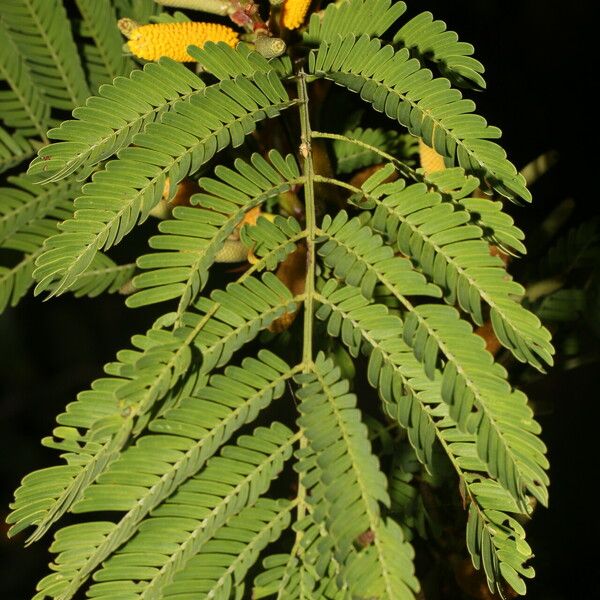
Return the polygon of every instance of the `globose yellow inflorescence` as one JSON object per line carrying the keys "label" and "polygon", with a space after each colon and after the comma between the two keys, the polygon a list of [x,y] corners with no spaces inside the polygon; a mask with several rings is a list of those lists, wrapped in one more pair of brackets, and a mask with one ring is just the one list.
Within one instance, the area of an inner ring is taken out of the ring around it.
{"label": "globose yellow inflorescence", "polygon": [[185,62],[194,60],[187,54],[187,46],[194,45],[201,47],[208,41],[217,42],[224,42],[231,46],[235,46],[238,40],[238,35],[233,29],[220,24],[197,22],[183,22],[179,23],[151,24],[141,26],[134,29],[129,36],[128,48],[136,56],[146,60],[153,61],[165,56],[179,62]]}
{"label": "globose yellow inflorescence", "polygon": [[286,0],[284,5],[282,14],[283,16],[283,25],[288,29],[296,29],[301,26],[305,19],[307,12],[312,0]]}

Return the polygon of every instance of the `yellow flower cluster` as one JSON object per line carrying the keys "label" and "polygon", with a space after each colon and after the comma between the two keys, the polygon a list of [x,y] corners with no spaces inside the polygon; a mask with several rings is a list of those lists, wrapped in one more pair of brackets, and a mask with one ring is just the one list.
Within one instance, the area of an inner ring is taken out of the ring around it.
{"label": "yellow flower cluster", "polygon": [[152,24],[138,27],[131,32],[129,41],[127,45],[132,54],[140,58],[151,61],[158,60],[163,55],[179,62],[187,62],[193,60],[186,51],[188,46],[193,45],[201,47],[208,41],[217,42],[222,41],[233,47],[238,42],[238,35],[233,29],[220,24],[196,22],[184,22],[180,23]]}
{"label": "yellow flower cluster", "polygon": [[302,25],[305,19],[306,15],[311,3],[311,0],[286,0],[284,5],[282,14],[284,27],[291,30],[296,29]]}
{"label": "yellow flower cluster", "polygon": [[432,148],[428,146],[421,140],[419,140],[419,150],[421,167],[424,169],[426,176],[434,172],[444,170],[445,166],[444,158]]}

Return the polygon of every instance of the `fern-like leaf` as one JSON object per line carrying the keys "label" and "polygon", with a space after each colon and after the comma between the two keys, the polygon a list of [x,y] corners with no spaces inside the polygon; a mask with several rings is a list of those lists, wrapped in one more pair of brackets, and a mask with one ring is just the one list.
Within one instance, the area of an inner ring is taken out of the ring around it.
{"label": "fern-like leaf", "polygon": [[[314,371],[297,377],[303,388],[298,391],[301,417],[299,423],[305,432],[309,446],[316,458],[316,471],[310,471],[304,476],[307,487],[314,488],[310,501],[315,503],[315,519],[322,520],[335,548],[338,559],[345,564],[346,578],[352,591],[389,599],[412,599],[419,586],[412,567],[413,549],[404,541],[400,528],[381,517],[379,503],[389,506],[386,479],[379,469],[376,458],[372,455],[366,429],[356,408],[356,397],[348,392],[348,382],[340,378],[340,370],[320,353],[315,362]],[[350,549],[367,530],[373,534],[373,544],[355,555]]]}
{"label": "fern-like leaf", "polygon": [[[0,266],[0,314],[9,305],[15,307],[34,283],[32,275],[37,257],[42,253],[44,244],[47,239],[58,232],[57,225],[71,214],[72,203],[68,198],[81,186],[77,182],[67,181],[42,187],[31,183],[27,175],[11,179],[16,188],[7,188],[0,191],[0,249],[23,253],[18,261]],[[132,277],[135,268],[133,264],[117,265],[105,255],[98,253],[90,266],[81,277],[71,291],[78,297],[84,296],[95,297],[102,293],[115,293]]]}
{"label": "fern-like leaf", "polygon": [[[449,414],[448,406],[442,401],[442,378],[436,375],[433,380],[426,376],[422,365],[418,363],[411,350],[397,333],[403,327],[400,318],[389,314],[384,306],[371,304],[357,288],[345,287],[338,288],[333,280],[321,290],[320,300],[322,304],[316,316],[327,321],[328,334],[341,337],[354,355],[362,348],[369,354],[368,379],[372,386],[378,389],[387,412],[407,429],[410,441],[420,461],[429,468],[432,464],[433,444],[437,441],[442,444],[468,494],[473,506],[469,519],[470,527],[476,527],[476,534],[469,528],[467,532],[467,540],[476,567],[483,565],[492,591],[499,591],[502,595],[504,571],[522,590],[524,583],[513,571],[530,578],[533,572],[524,565],[532,557],[531,550],[524,542],[524,532],[517,522],[506,513],[519,513],[520,509],[513,497],[493,480],[485,477],[486,467],[478,455],[477,441],[473,434],[460,431]],[[471,485],[482,483],[496,491],[487,497]],[[504,528],[497,528],[500,522]]]}
{"label": "fern-like leaf", "polygon": [[91,39],[93,43],[85,44],[83,51],[85,66],[92,90],[96,93],[100,85],[112,82],[115,77],[127,75],[133,67],[132,61],[121,52],[122,38],[116,25],[117,21],[115,10],[110,0],[76,0],[77,6],[82,17],[82,35]]}
{"label": "fern-like leaf", "polygon": [[483,324],[482,300],[489,306],[494,330],[502,344],[511,350],[519,360],[528,362],[537,368],[542,369],[542,361],[551,365],[554,351],[550,342],[550,335],[537,318],[512,298],[524,295],[523,287],[507,278],[502,260],[490,254],[488,245],[481,240],[482,231],[479,227],[469,224],[470,218],[468,211],[453,209],[451,204],[443,202],[439,194],[429,191],[423,183],[406,186],[402,180],[389,184],[381,183],[380,178],[372,177],[363,185],[362,192],[375,208],[371,225],[377,231],[387,234],[403,253],[412,258],[423,272],[444,290],[446,301],[450,304],[457,302],[461,308],[469,312],[477,324]]}
{"label": "fern-like leaf", "polygon": [[306,236],[306,231],[302,229],[297,220],[292,217],[285,219],[277,214],[272,221],[261,216],[254,226],[245,225],[241,231],[241,238],[252,251],[253,256],[257,261],[257,268],[265,268],[272,271],[291,254],[296,250],[298,241]]}
{"label": "fern-like leaf", "polygon": [[112,84],[101,86],[97,96],[90,98],[85,105],[72,111],[76,119],[63,122],[60,127],[49,130],[48,137],[58,141],[40,150],[38,157],[31,164],[29,174],[38,178],[42,183],[60,180],[79,170],[76,177],[85,181],[97,164],[115,154],[121,149],[130,144],[135,134],[143,130],[144,126],[157,120],[163,112],[170,109],[176,102],[185,101],[206,88],[203,82],[180,64],[164,57],[159,63],[150,63],[141,71],[135,71],[127,78],[118,76]]}
{"label": "fern-like leaf", "polygon": [[374,235],[370,227],[364,225],[359,218],[349,219],[346,211],[340,211],[334,219],[326,215],[318,232],[325,243],[319,247],[318,251],[327,265],[333,269],[334,276],[342,278],[351,285],[360,287],[362,295],[372,297],[377,284],[384,284],[390,292],[399,296],[418,295],[441,298],[441,292],[438,287],[427,282],[424,276],[413,269],[409,260],[395,255],[393,248],[387,245],[379,235]]}
{"label": "fern-like leaf", "polygon": [[[453,478],[466,513],[466,549],[494,595],[525,594],[532,555],[522,525],[537,502],[547,504],[546,450],[525,395],[510,385],[502,353],[497,362],[471,324],[491,323],[498,339],[516,358],[541,370],[553,360],[549,334],[535,314],[560,321],[578,314],[585,296],[565,279],[595,256],[597,229],[583,228],[553,249],[543,280],[526,291],[512,280],[495,249],[524,254],[523,235],[499,203],[480,198],[477,189],[494,190],[512,200],[531,200],[524,181],[494,140],[501,136],[452,85],[483,88],[482,67],[472,56],[472,48],[426,12],[397,30],[406,5],[390,0],[340,0],[313,14],[307,27],[285,41],[299,46],[272,60],[258,54],[250,43],[191,46],[195,66],[164,59],[128,74],[134,63],[122,56],[114,18],[165,23],[188,21],[188,15],[165,13],[150,0],[76,0],[66,13],[62,0],[7,0],[0,9],[0,28],[9,40],[0,50],[0,114],[8,116],[6,130],[0,128],[0,169],[11,169],[45,142],[45,126],[74,105],[73,118],[52,130],[27,175],[16,176],[0,194],[0,309],[16,304],[36,277],[38,292],[94,296],[123,290],[131,307],[173,300],[174,306],[103,368],[105,373],[65,409],[44,445],[61,453],[59,465],[30,473],[17,490],[8,520],[10,537],[30,528],[27,543],[38,540],[68,514],[69,522],[54,534],[52,572],[39,583],[35,599],[71,600],[82,595],[109,600],[274,597],[278,600],[414,599],[420,595],[411,540],[435,527],[419,476]],[[352,117],[339,126],[343,134],[312,131],[312,117],[331,89],[322,78],[344,86],[407,129],[408,133],[361,129]],[[146,254],[134,264],[116,264],[104,251],[119,243],[158,206],[172,201]],[[430,174],[415,167],[411,149],[419,141],[444,155],[446,168]],[[350,385],[354,377],[364,377],[382,400],[362,412]],[[211,267],[233,248],[241,266],[222,273],[223,288],[213,285]],[[77,31],[83,62],[78,58],[66,14],[83,19]],[[199,192],[181,207],[185,179],[199,185]],[[227,160],[206,177],[210,160],[227,147]],[[290,365],[268,351],[249,348],[267,343],[290,358]],[[85,77],[99,93],[82,104],[88,93]],[[434,78],[427,64],[448,77]],[[328,162],[326,143],[338,161]],[[241,366],[229,366],[242,351]]]}
{"label": "fern-like leaf", "polygon": [[[470,325],[460,318],[455,309],[441,305],[414,305],[405,297],[407,293],[429,293],[424,281],[420,282],[422,288],[411,289],[410,275],[419,275],[410,271],[410,263],[403,265],[403,270],[393,269],[392,264],[400,265],[403,259],[393,257],[393,252],[356,219],[349,222],[342,211],[332,223],[326,218],[323,228],[332,239],[320,249],[328,264],[335,268],[335,274],[354,286],[361,286],[362,293],[370,298],[377,283],[383,285],[400,300],[406,312],[404,323],[397,323],[397,329],[401,330],[405,341],[413,349],[417,359],[423,362],[425,371],[430,378],[434,377],[440,354],[444,360],[442,397],[450,406],[450,414],[460,427],[477,431],[479,454],[488,466],[490,472],[525,507],[526,501],[524,494],[526,490],[546,505],[548,477],[543,470],[549,466],[544,456],[545,448],[534,435],[541,431],[526,403],[526,397],[520,392],[513,393],[507,383],[505,370],[493,362],[493,358],[484,348],[485,344],[482,338],[473,334]],[[519,431],[518,441],[512,438]]]}
{"label": "fern-like leaf", "polygon": [[[157,566],[153,547],[153,530],[166,523],[153,518],[184,517],[181,529],[172,532],[179,543],[167,552],[159,570],[155,570],[139,588],[144,598],[158,598],[167,584],[211,538],[219,526],[246,506],[251,505],[267,490],[271,481],[290,457],[297,438],[285,427],[275,422],[270,429],[258,428],[253,435],[238,438],[237,446],[224,447],[221,451],[222,458],[209,458],[242,426],[250,421],[276,397],[281,395],[285,380],[294,373],[271,354],[262,353],[262,360],[247,359],[242,368],[229,368],[238,395],[226,396],[221,386],[230,381],[221,375],[213,379],[213,386],[198,390],[196,396],[186,399],[151,426],[155,433],[144,436],[121,456],[74,507],[74,512],[127,511],[100,541],[85,534],[103,524],[91,522],[57,531],[56,540],[60,542],[67,533],[73,541],[89,539],[91,543],[85,551],[73,555],[69,546],[63,542],[58,549],[62,554],[58,558],[60,572],[47,578],[46,583],[51,584],[54,597],[69,598],[95,567],[122,545],[121,549],[98,573],[96,581],[121,580],[122,592],[134,585],[119,566],[128,557],[137,557],[139,568]],[[218,496],[221,500],[207,513],[200,504],[190,506],[189,497],[197,493],[198,499]],[[166,461],[157,456],[155,461],[140,468],[139,461],[144,459],[150,448],[170,452],[171,459]],[[247,376],[257,377],[254,387],[246,385]],[[225,480],[222,470],[226,465],[231,475]],[[275,370],[269,364],[276,364],[284,373]],[[151,512],[154,517],[143,521]],[[200,408],[211,411],[207,415]],[[132,478],[132,468],[137,475]]]}
{"label": "fern-like leaf", "polygon": [[[450,202],[458,208],[469,212],[471,221],[482,229],[487,240],[501,247],[507,254],[527,253],[523,243],[524,233],[514,225],[513,219],[502,210],[502,203],[471,196],[479,185],[478,179],[472,176],[467,176],[461,167],[449,168],[426,175],[412,167],[406,162],[391,154],[380,147],[369,143],[359,137],[319,132],[313,132],[313,137],[333,140],[348,147],[356,146],[369,155],[382,157],[378,162],[390,161],[370,181],[380,184],[397,172],[405,179],[424,183],[433,191],[439,193],[444,201]],[[349,184],[341,184],[356,194],[356,190]],[[341,183],[332,181],[338,185]]]}
{"label": "fern-like leaf", "polygon": [[219,167],[214,172],[220,179],[200,178],[199,183],[205,193],[193,195],[191,202],[198,208],[176,207],[173,212],[174,219],[165,221],[159,225],[160,235],[150,239],[150,247],[161,251],[138,258],[138,266],[149,271],[135,277],[134,284],[139,291],[128,299],[128,306],[140,306],[179,297],[178,314],[181,315],[204,287],[208,278],[208,271],[225,243],[248,211],[261,205],[270,198],[291,189],[293,185],[303,181],[296,162],[290,154],[285,159],[278,153],[274,151],[269,154],[269,162],[257,154],[252,155],[251,164],[238,159],[235,163],[235,170]]}
{"label": "fern-like leaf", "polygon": [[431,188],[442,195],[443,200],[450,201],[458,208],[467,211],[470,215],[470,221],[481,228],[486,239],[491,243],[500,247],[508,254],[525,254],[527,250],[523,242],[525,235],[515,224],[511,216],[504,211],[502,202],[473,196],[474,186],[473,177],[465,177],[464,171],[459,168],[450,168],[430,174],[424,181]]}
{"label": "fern-like leaf", "polygon": [[[37,258],[41,255],[43,246],[47,239],[58,232],[57,225],[71,214],[72,208],[71,197],[81,188],[77,182],[67,181],[42,187],[33,183],[27,175],[8,178],[14,187],[10,188],[0,188],[0,249],[22,253],[18,260],[5,260],[5,253],[2,252],[2,264],[0,268],[0,314],[9,305],[15,307],[34,283],[32,275]],[[104,277],[104,284],[110,285]],[[102,287],[98,281],[98,290]]]}
{"label": "fern-like leaf", "polygon": [[37,185],[27,174],[8,178],[13,187],[0,188],[0,244],[5,241],[27,223],[44,217],[56,207],[60,205],[63,210],[62,215],[69,215],[70,201],[81,189],[81,184],[71,180],[43,186]]}
{"label": "fern-like leaf", "polygon": [[[149,330],[146,336],[135,336],[132,341],[136,350],[121,351],[117,356],[118,361],[106,365],[107,378],[97,380],[88,392],[82,392],[57,420],[61,426],[54,431],[55,440],[47,439],[46,444],[69,452],[65,457],[68,464],[53,468],[54,484],[47,488],[47,469],[36,471],[26,478],[17,493],[8,522],[15,524],[11,530],[12,535],[32,525],[37,527],[29,540],[39,539],[53,523],[77,501],[85,490],[117,457],[129,438],[133,427],[144,427],[152,406],[164,399],[190,369],[193,348],[202,354],[201,374],[205,374],[229,361],[233,353],[286,312],[294,312],[297,305],[288,289],[272,273],[265,273],[261,281],[251,277],[242,283],[230,284],[227,291],[217,290],[212,294],[214,299],[202,298],[197,305],[198,312],[185,313],[182,326],[172,332],[157,328]],[[172,323],[172,315],[165,323]]]}
{"label": "fern-like leaf", "polygon": [[[35,261],[42,251],[45,240],[57,232],[57,226],[59,221],[53,218],[54,214],[59,211],[51,211],[48,218],[32,221],[21,229],[8,240],[0,244],[0,249],[15,250],[23,253],[18,261],[8,266],[0,265],[0,315],[8,305],[15,307],[34,283],[32,275]],[[98,253],[90,266],[77,283],[71,290],[76,297],[95,297],[103,293],[116,293],[132,276],[135,268],[134,264],[117,265],[108,256]]]}
{"label": "fern-like leaf", "polygon": [[55,234],[57,230],[57,221],[49,218],[33,221],[29,223],[6,240],[0,244],[0,249],[16,251],[22,253],[17,261],[6,262],[2,260],[0,267],[0,313],[4,312],[7,306],[16,306],[29,290],[34,281],[32,275],[35,265],[35,261],[42,251],[43,244],[48,237]]}
{"label": "fern-like leaf", "polygon": [[[84,195],[76,200],[74,217],[59,226],[63,233],[48,240],[45,253],[38,259],[34,275],[39,281],[36,294],[52,286],[51,296],[66,291],[88,266],[98,250],[117,244],[139,222],[143,221],[162,196],[166,178],[170,180],[171,198],[175,192],[177,183],[187,175],[196,171],[218,151],[229,145],[236,147],[243,143],[245,136],[255,129],[257,121],[278,115],[280,111],[293,105],[277,76],[273,73],[268,75],[257,74],[253,80],[238,78],[234,87],[227,87],[227,92],[221,89],[222,83],[207,89],[190,101],[178,106],[178,111],[163,115],[162,123],[147,125],[145,133],[134,136],[135,147],[121,150],[119,159],[111,162],[84,187]],[[118,200],[112,196],[115,186],[122,189]],[[123,175],[130,177],[130,183],[123,186]]]}
{"label": "fern-like leaf", "polygon": [[541,432],[523,393],[511,391],[504,369],[494,362],[491,355],[485,350],[485,343],[482,338],[473,334],[470,327],[452,307],[420,304],[406,317],[403,334],[405,341],[412,347],[418,359],[423,361],[431,375],[439,353],[443,355],[445,364],[442,381],[442,397],[450,406],[450,414],[462,429],[476,431],[479,456],[486,462],[490,474],[502,484],[525,509],[526,504],[525,491],[531,494],[547,506],[548,463],[544,455],[545,447],[535,435]]}
{"label": "fern-like leaf", "polygon": [[412,134],[421,138],[452,164],[456,163],[511,200],[531,200],[531,195],[525,186],[524,178],[519,175],[501,147],[490,140],[501,137],[500,129],[486,125],[486,120],[473,113],[475,106],[472,101],[463,99],[459,91],[451,88],[448,79],[433,78],[430,71],[421,67],[418,59],[411,59],[407,49],[397,50],[365,35],[357,38],[351,34],[330,43],[324,42],[309,57],[309,72],[329,79],[357,93],[374,108],[407,127]]}
{"label": "fern-like leaf", "polygon": [[49,121],[49,107],[37,88],[29,67],[4,22],[0,19],[0,37],[3,41],[0,45],[0,81],[4,81],[9,89],[0,91],[0,120],[9,127],[15,128],[23,136],[37,135],[44,140]]}
{"label": "fern-like leaf", "polygon": [[[165,589],[164,599],[178,600],[183,597],[193,597],[201,594],[209,598],[227,598],[232,593],[242,594],[244,589],[244,577],[257,560],[262,550],[278,539],[283,531],[288,528],[291,521],[291,512],[297,504],[283,499],[278,501],[264,498],[258,501],[254,507],[250,507],[227,523],[215,535],[214,542],[207,544],[205,551],[200,553],[175,579],[173,583]],[[206,570],[202,569],[202,565],[210,565]]]}
{"label": "fern-like leaf", "polygon": [[84,296],[93,298],[103,293],[107,293],[111,294],[120,291],[122,287],[132,279],[135,269],[135,264],[130,263],[126,264],[117,264],[107,256],[98,252],[88,269],[82,275],[74,286],[70,290],[76,297],[80,297]]}
{"label": "fern-like leaf", "polygon": [[61,0],[4,0],[0,11],[20,50],[26,58],[36,85],[41,91],[44,99],[50,106],[69,111],[78,106],[83,104],[89,95],[89,91],[77,49],[72,35],[71,24]]}

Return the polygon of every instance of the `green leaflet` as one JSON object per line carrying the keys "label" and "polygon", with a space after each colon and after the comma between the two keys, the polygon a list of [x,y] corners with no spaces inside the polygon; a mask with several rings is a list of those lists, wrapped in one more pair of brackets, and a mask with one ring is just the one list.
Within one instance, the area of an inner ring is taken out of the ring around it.
{"label": "green leaflet", "polygon": [[253,594],[256,599],[273,596],[279,599],[299,600],[305,598],[327,598],[346,599],[350,593],[347,585],[338,586],[339,566],[333,557],[325,536],[325,529],[308,516],[296,524],[296,530],[303,533],[300,543],[296,542],[290,554],[279,554],[267,556],[263,562],[264,571],[257,576],[254,583]]}
{"label": "green leaflet", "polygon": [[404,296],[421,296],[441,297],[441,290],[436,286],[427,282],[424,276],[414,270],[409,260],[396,255],[391,246],[387,245],[379,235],[373,234],[371,228],[363,224],[359,218],[349,219],[346,211],[340,211],[333,220],[326,215],[319,232],[326,241],[318,250],[327,265],[331,267],[335,276],[342,278],[349,284],[361,288],[361,293],[367,297],[372,297],[377,283],[383,284],[393,293]]}
{"label": "green leaflet", "polygon": [[113,293],[120,292],[123,287],[131,280],[135,271],[135,264],[131,263],[125,264],[117,264],[104,254],[98,253],[95,257],[88,269],[84,272],[77,282],[70,290],[76,297],[81,297],[85,296],[93,298],[105,293]]}
{"label": "green leaflet", "polygon": [[192,46],[189,50],[190,55],[197,60],[201,66],[221,81],[234,79],[238,76],[252,77],[257,73],[265,74],[273,70],[282,78],[292,74],[292,63],[290,57],[285,55],[279,58],[268,60],[252,49],[250,45],[240,42],[234,49],[223,42],[208,42],[201,48]]}
{"label": "green leaflet", "polygon": [[[314,459],[307,462],[309,471],[301,464],[299,468],[306,487],[312,491],[309,501],[313,506],[314,518],[323,522],[338,561],[347,565],[342,574],[352,593],[367,592],[382,598],[412,599],[420,587],[412,571],[413,549],[404,541],[400,528],[380,515],[379,503],[390,506],[386,480],[370,450],[366,429],[356,408],[356,397],[348,392],[348,382],[340,379],[340,371],[320,353],[316,359],[313,371],[296,377],[302,387],[297,394],[301,401],[299,425],[303,428]],[[352,549],[358,538],[368,529],[374,533],[374,543],[355,555]],[[348,493],[339,492],[345,489]]]}
{"label": "green leaflet", "polygon": [[62,215],[69,216],[70,205],[69,201],[80,191],[81,185],[71,180],[45,186],[37,185],[27,174],[8,178],[8,182],[13,186],[0,188],[0,243],[5,243],[15,233],[30,222],[45,217],[59,205],[63,210]]}
{"label": "green leaflet", "polygon": [[150,63],[141,71],[133,71],[129,77],[117,77],[112,83],[101,86],[97,95],[88,99],[84,106],[79,107],[73,111],[74,120],[65,121],[57,128],[51,129],[48,133],[49,138],[57,141],[41,150],[29,169],[29,173],[44,182],[60,180],[81,169],[77,175],[80,180],[85,180],[92,172],[95,166],[129,145],[136,134],[143,130],[146,125],[159,119],[160,115],[179,102],[186,101],[194,95],[200,93],[205,87],[203,81],[178,64],[168,59],[162,59],[158,64]]}
{"label": "green leaflet", "polygon": [[[448,168],[426,176],[412,167],[403,157],[394,156],[381,147],[369,143],[355,130],[351,136],[318,132],[313,132],[316,138],[334,140],[334,149],[341,146],[352,156],[362,157],[367,156],[377,164],[386,161],[390,161],[378,175],[372,180],[381,183],[396,170],[403,177],[413,181],[425,183],[430,190],[441,194],[442,200],[453,203],[457,208],[461,208],[469,212],[471,221],[482,229],[487,240],[503,249],[508,254],[527,253],[522,241],[525,237],[523,232],[515,226],[512,218],[502,210],[502,203],[470,196],[479,185],[479,181],[474,176],[467,176],[461,167]],[[316,176],[318,180],[343,186],[350,190],[349,184]],[[354,151],[349,149],[356,146]],[[413,139],[411,135],[406,137]]]}
{"label": "green leaflet", "polygon": [[[281,424],[275,423],[268,429],[258,427],[253,435],[239,437],[237,445],[222,447],[220,457],[211,457],[203,471],[197,472],[224,442],[239,428],[250,421],[276,397],[282,393],[283,383],[293,372],[283,363],[286,372],[280,374],[263,362],[247,360],[238,376],[239,395],[225,399],[217,379],[215,386],[200,390],[196,397],[188,399],[155,424],[156,434],[143,437],[108,469],[75,507],[76,513],[102,510],[127,510],[114,526],[108,529],[104,538],[99,539],[87,534],[103,524],[90,522],[58,531],[52,549],[63,554],[57,559],[63,566],[58,574],[51,575],[42,583],[52,586],[53,593],[72,594],[93,569],[118,548],[123,546],[98,573],[96,581],[120,581],[122,592],[134,587],[147,598],[161,598],[164,589],[199,551],[203,549],[220,527],[232,516],[255,503],[291,455],[296,436]],[[161,549],[156,548],[156,531],[170,523],[175,527],[170,540],[163,538]],[[259,378],[257,386],[249,391],[242,376],[266,372],[272,381]],[[223,411],[221,419],[206,417],[198,408],[219,408]],[[170,462],[165,462],[157,453],[154,465],[145,460],[149,452],[169,453]],[[73,544],[79,545],[82,539],[89,539],[89,546],[70,558]],[[128,577],[137,580],[142,578],[135,570],[123,571],[123,563],[146,574],[144,584],[128,581]],[[156,564],[156,550],[164,556],[165,564],[161,570],[149,569]],[[208,497],[216,495],[222,499],[214,506],[207,502]],[[144,519],[138,534],[130,540],[142,520],[151,513],[153,517]],[[233,469],[230,477],[223,477],[223,468]],[[106,585],[92,586],[101,593]],[[272,363],[277,360],[264,354],[264,358]],[[110,593],[117,592],[114,582],[110,587]],[[138,476],[130,476],[133,467]],[[235,377],[236,373],[233,368],[228,372]]]}
{"label": "green leaflet", "polygon": [[[82,184],[71,179],[49,184],[42,186],[34,183],[29,175],[21,175],[7,179],[14,187],[0,188],[0,249],[11,250],[24,253],[19,261],[0,267],[0,313],[9,304],[14,307],[34,283],[32,276],[36,261],[43,251],[43,246],[47,239],[58,232],[57,225],[72,214],[72,204],[70,199],[80,191]],[[77,297],[85,296],[94,297],[104,292],[111,293],[118,291],[133,275],[134,265],[117,265],[104,254],[98,253],[82,276],[70,289]]]}
{"label": "green leaflet", "polygon": [[[128,77],[118,76],[100,87],[96,96],[89,98],[85,105],[73,111],[74,120],[66,121],[48,133],[49,138],[58,141],[40,151],[30,168],[30,173],[44,181],[61,179],[80,169],[78,176],[82,180],[88,177],[96,165],[129,145],[136,134],[143,131],[147,125],[160,120],[163,113],[175,110],[177,106],[195,96],[202,94],[205,87],[204,82],[183,66],[167,58],[163,58],[157,63],[148,63],[142,71],[135,70]],[[231,79],[238,75],[251,78],[258,73],[265,75],[273,68],[259,55],[242,46],[234,50],[222,44],[209,44],[201,51],[197,51],[203,62],[210,68],[215,56],[219,59],[223,54],[227,59],[228,69],[220,79]],[[218,89],[229,90],[232,82]],[[232,64],[241,63],[242,67],[232,68]],[[257,106],[250,99],[250,106]]]}
{"label": "green leaflet", "polygon": [[[255,507],[251,507],[232,520],[216,534],[214,542],[207,545],[206,551],[200,554],[189,565],[188,570],[183,572],[165,591],[164,598],[172,598],[176,600],[183,594],[194,595],[200,592],[206,593],[208,597],[226,597],[234,590],[243,590],[243,581],[248,570],[257,560],[261,551],[270,543],[276,541],[291,522],[291,512],[296,504],[287,500],[279,500],[263,499]],[[205,572],[197,567],[207,564],[211,566]]]}
{"label": "green leaflet", "polygon": [[[476,431],[479,456],[486,462],[490,471],[526,510],[525,489],[546,506],[548,501],[547,488],[549,481],[545,471],[549,465],[544,455],[546,448],[536,436],[542,429],[535,420],[524,393],[511,390],[506,380],[506,371],[498,365],[484,349],[484,342],[480,337],[472,334],[470,326],[460,318],[456,311],[449,307],[424,304],[417,307],[406,317],[403,333],[404,339],[413,349],[417,358],[423,362],[431,378],[439,353],[445,358],[442,380],[442,397],[450,406],[449,414],[462,430]],[[511,434],[515,429],[520,430],[518,442]]]}
{"label": "green leaflet", "polygon": [[35,261],[41,253],[44,241],[50,236],[56,233],[57,220],[43,219],[31,223],[11,237],[9,241],[3,243],[0,249],[11,250],[16,250],[23,253],[17,261],[3,263],[0,267],[0,312],[4,312],[8,306],[15,307],[28,291],[34,282],[32,275]]}
{"label": "green leaflet", "polygon": [[[35,185],[27,174],[8,178],[13,187],[0,188],[0,257],[2,261],[0,268],[0,313],[8,306],[16,306],[34,282],[32,275],[35,261],[42,251],[43,245],[48,238],[57,233],[57,224],[71,214],[72,206],[70,199],[81,187],[79,183],[74,181],[66,181],[46,186]],[[110,273],[106,273],[92,285],[94,290],[102,290],[111,287]],[[19,259],[6,259],[11,251],[19,253]],[[99,254],[98,260],[109,260]]]}
{"label": "green leaflet", "polygon": [[182,326],[171,332],[156,327],[148,331],[146,336],[136,336],[131,340],[135,349],[118,352],[116,361],[105,365],[107,377],[94,381],[91,389],[80,394],[77,401],[67,406],[67,411],[58,417],[59,427],[53,431],[54,437],[45,439],[45,445],[68,452],[64,456],[67,464],[53,468],[57,483],[46,488],[48,469],[36,471],[26,478],[17,493],[8,522],[13,523],[12,535],[32,525],[36,528],[30,539],[39,539],[55,521],[79,499],[87,486],[115,460],[129,438],[133,427],[139,429],[146,426],[150,411],[154,405],[161,402],[190,371],[193,352],[198,350],[202,356],[201,374],[206,374],[228,362],[233,353],[284,313],[296,309],[296,305],[288,289],[269,272],[261,280],[249,278],[242,283],[230,284],[227,291],[215,290],[212,301],[205,297],[197,304],[196,311],[185,313]]}
{"label": "green leaflet", "polygon": [[[546,505],[548,480],[545,470],[549,467],[545,456],[545,447],[536,436],[541,429],[533,419],[524,394],[512,391],[505,379],[506,373],[484,349],[483,340],[471,334],[470,325],[458,319],[454,309],[437,305],[422,305],[415,307],[405,302],[409,310],[404,323],[397,317],[388,314],[381,304],[371,305],[356,289],[344,288],[333,294],[341,301],[341,308],[331,313],[324,306],[319,314],[329,319],[328,330],[333,335],[343,334],[345,343],[357,354],[362,341],[361,328],[373,328],[376,337],[369,342],[374,351],[369,371],[370,381],[378,381],[384,353],[413,348],[415,356],[423,365],[424,371],[429,378],[435,378],[438,354],[443,356],[445,363],[440,391],[441,398],[450,405],[450,416],[461,430],[476,432],[478,454],[487,465],[490,474],[498,479],[525,511],[527,490]],[[351,309],[360,309],[357,313],[368,325],[346,328],[352,321],[350,317],[342,317],[346,304]],[[423,444],[421,456],[426,457],[431,451],[430,444]],[[400,344],[393,336],[402,334],[405,344]],[[514,429],[520,430],[518,440],[513,437]],[[386,350],[388,345],[398,350]]]}
{"label": "green leaflet", "polygon": [[[407,295],[437,295],[410,268],[407,260],[393,256],[392,250],[356,218],[348,222],[345,212],[340,212],[332,223],[327,217],[322,227],[329,240],[319,251],[333,269],[333,273],[351,285],[360,286],[363,296],[372,297],[376,283],[384,285],[390,293],[396,296],[407,311],[403,325],[397,325],[408,345],[412,347],[418,360],[422,361],[429,377],[433,378],[440,355],[445,364],[441,393],[444,400],[451,406],[449,413],[462,429],[477,430],[481,436],[478,445],[480,456],[488,464],[491,474],[499,479],[518,501],[526,502],[523,494],[525,488],[546,505],[548,478],[544,471],[549,466],[544,456],[545,448],[534,435],[540,433],[540,427],[533,419],[523,394],[512,392],[506,381],[506,373],[484,349],[484,340],[472,334],[471,328],[451,307],[423,304],[416,306],[406,299]],[[521,441],[514,445],[510,432],[521,428]],[[479,411],[472,415],[474,407]]]}

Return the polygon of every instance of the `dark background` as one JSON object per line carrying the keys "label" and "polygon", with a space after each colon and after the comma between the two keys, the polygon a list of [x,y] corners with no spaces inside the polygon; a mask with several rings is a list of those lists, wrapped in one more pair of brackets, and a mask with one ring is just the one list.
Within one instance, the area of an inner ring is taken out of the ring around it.
{"label": "dark background", "polygon": [[[511,2],[504,0],[408,0],[410,15],[427,8],[458,32],[462,40],[474,43],[477,57],[485,64],[488,90],[476,97],[478,112],[504,131],[503,145],[520,168],[541,153],[553,149],[560,153],[560,164],[534,188],[534,206],[512,211],[520,227],[531,231],[550,210],[566,197],[574,197],[577,207],[573,221],[583,220],[597,212],[597,193],[592,183],[599,159],[587,149],[593,139],[599,104],[595,93],[584,90],[596,76],[598,57],[587,52],[583,44],[593,39],[591,2],[562,3],[538,0]],[[0,449],[1,463],[0,516],[4,517],[13,492],[22,476],[30,471],[53,463],[55,455],[41,447],[38,440],[52,430],[55,415],[95,378],[101,375],[101,365],[112,359],[116,350],[126,346],[131,335],[148,327],[153,313],[127,310],[118,296],[76,300],[66,296],[44,303],[31,297],[0,317]],[[598,528],[595,512],[597,494],[589,487],[597,484],[597,435],[599,387],[595,365],[565,372],[551,371],[548,377],[527,387],[531,398],[552,406],[552,410],[540,416],[551,461],[551,504],[549,510],[540,510],[527,532],[536,554],[537,579],[529,585],[528,599],[561,600],[598,597],[596,548]],[[0,540],[3,598],[18,600],[29,597],[36,581],[46,572],[45,542],[24,550],[22,536],[10,542],[1,534]]]}

